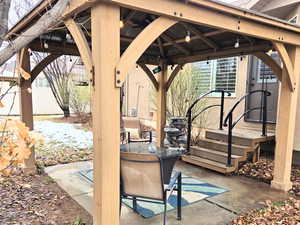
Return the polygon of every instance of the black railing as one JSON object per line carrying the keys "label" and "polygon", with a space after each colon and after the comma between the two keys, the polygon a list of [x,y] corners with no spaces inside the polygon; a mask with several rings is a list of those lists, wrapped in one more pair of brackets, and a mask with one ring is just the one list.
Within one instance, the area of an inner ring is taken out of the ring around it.
{"label": "black railing", "polygon": [[[220,116],[219,129],[222,130],[223,128],[223,123],[224,107],[224,103],[225,93],[229,96],[231,96],[231,93],[223,90],[212,90],[202,95],[196,100],[194,102],[188,109],[186,115],[186,116],[188,119],[187,138],[187,144],[186,149],[188,150],[190,149],[191,135],[192,125],[193,121],[205,111],[210,108],[216,107],[220,107]],[[211,93],[221,93],[221,100],[220,104],[216,104],[208,106],[203,109],[193,117],[192,116],[192,110],[198,102]]]}
{"label": "black railing", "polygon": [[[241,119],[250,112],[253,111],[258,110],[262,110],[262,136],[266,136],[267,134],[267,125],[266,127],[267,121],[267,96],[271,96],[271,93],[265,90],[255,90],[248,93],[239,99],[231,109],[227,115],[224,121],[224,126],[228,126],[228,148],[227,163],[227,167],[231,167],[232,147],[232,130]],[[233,120],[233,113],[237,106],[244,100],[249,96],[256,93],[262,93],[263,97],[262,105],[260,107],[256,107],[248,110],[241,115],[234,123]]]}

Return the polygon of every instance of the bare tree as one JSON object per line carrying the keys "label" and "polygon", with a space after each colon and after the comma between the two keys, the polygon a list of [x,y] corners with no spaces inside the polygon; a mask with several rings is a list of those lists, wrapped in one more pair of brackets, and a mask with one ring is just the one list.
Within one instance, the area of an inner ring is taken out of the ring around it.
{"label": "bare tree", "polygon": [[0,47],[2,46],[3,40],[2,38],[6,33],[8,29],[8,16],[11,3],[11,0],[0,0]]}
{"label": "bare tree", "polygon": [[[29,44],[29,43],[42,34],[47,32],[54,26],[61,22],[61,17],[64,11],[68,5],[70,0],[60,0],[48,11],[42,16],[40,18],[37,22],[26,30],[19,36],[14,40],[10,41],[9,40],[9,45],[3,49],[0,53],[0,66],[2,65],[16,53]],[[11,1],[9,0],[0,0],[0,13],[2,9],[1,4],[1,2]],[[2,24],[2,20],[0,20],[0,24]],[[2,19],[1,16],[0,19]],[[7,10],[2,10],[5,11]]]}
{"label": "bare tree", "polygon": [[[77,60],[72,60],[72,62],[68,63],[72,59],[68,56],[61,56],[46,67],[43,72],[50,86],[52,92],[59,106],[63,112],[65,117],[70,117],[70,102],[71,84],[74,66],[76,65]],[[34,59],[37,63],[43,59],[43,55],[39,53],[34,54]]]}

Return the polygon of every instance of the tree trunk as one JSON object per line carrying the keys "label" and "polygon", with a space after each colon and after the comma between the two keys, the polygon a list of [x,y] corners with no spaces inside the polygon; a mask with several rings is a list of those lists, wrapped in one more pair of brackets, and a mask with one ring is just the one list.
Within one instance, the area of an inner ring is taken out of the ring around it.
{"label": "tree trunk", "polygon": [[3,40],[3,36],[7,33],[8,25],[8,16],[11,3],[11,0],[0,0],[0,47],[1,47]]}
{"label": "tree trunk", "polygon": [[65,119],[66,118],[70,117],[70,111],[69,107],[67,108],[62,109],[64,114]]}
{"label": "tree trunk", "polygon": [[[23,33],[14,40],[10,42],[10,45],[9,45],[1,51],[0,52],[0,66],[1,66],[16,53],[26,46],[32,41],[44,33],[49,32],[50,28],[51,28],[61,22],[60,20],[62,15],[64,11],[68,5],[70,0],[59,0],[54,6],[54,7],[44,14],[35,24],[30,27]],[[0,2],[4,2],[9,0],[0,0]],[[0,11],[2,10],[0,7]]]}

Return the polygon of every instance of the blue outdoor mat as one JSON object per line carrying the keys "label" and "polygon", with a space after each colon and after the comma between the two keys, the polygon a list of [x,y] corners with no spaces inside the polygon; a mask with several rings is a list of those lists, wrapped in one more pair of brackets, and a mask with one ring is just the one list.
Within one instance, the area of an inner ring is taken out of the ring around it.
{"label": "blue outdoor mat", "polygon": [[[216,186],[185,175],[183,173],[182,178],[182,207],[189,205],[204,199],[208,198],[227,192],[228,190]],[[163,205],[145,202],[137,201],[137,212],[145,218],[151,217],[159,214],[163,213]],[[170,197],[168,201],[167,210],[173,210],[177,208],[177,193],[175,190]],[[93,183],[93,169],[88,170],[80,171],[79,174],[89,181]],[[123,199],[123,203],[132,209],[132,200]]]}

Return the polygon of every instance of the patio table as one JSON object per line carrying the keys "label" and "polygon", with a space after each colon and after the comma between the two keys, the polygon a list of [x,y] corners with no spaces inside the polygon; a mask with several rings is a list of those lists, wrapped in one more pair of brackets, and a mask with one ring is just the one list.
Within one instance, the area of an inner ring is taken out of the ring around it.
{"label": "patio table", "polygon": [[121,144],[120,148],[121,152],[128,152],[140,154],[153,154],[157,155],[160,160],[162,161],[163,175],[164,183],[167,184],[171,181],[170,180],[174,166],[176,162],[182,154],[179,151],[172,149],[161,147],[157,147],[154,145],[150,143],[151,144],[139,143],[130,143],[128,144]]}

